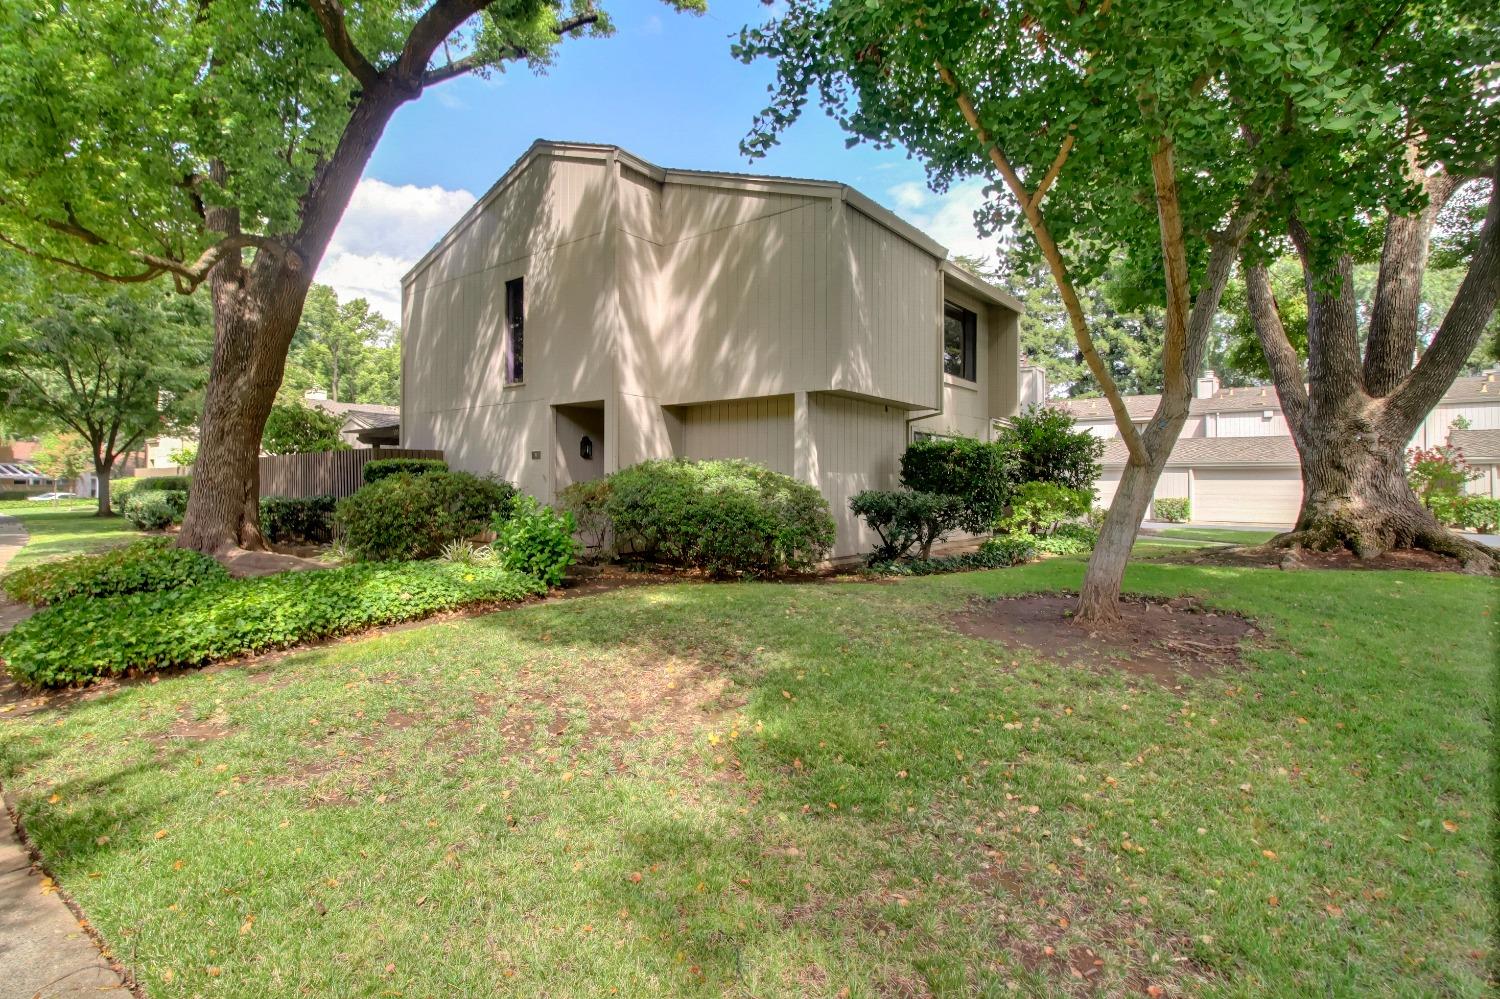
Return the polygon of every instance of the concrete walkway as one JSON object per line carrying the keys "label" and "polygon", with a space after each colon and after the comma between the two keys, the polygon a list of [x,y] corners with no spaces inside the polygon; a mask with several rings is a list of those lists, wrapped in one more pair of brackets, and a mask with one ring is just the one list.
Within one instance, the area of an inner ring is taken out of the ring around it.
{"label": "concrete walkway", "polygon": [[[0,819],[0,999],[79,999],[86,996],[98,999],[131,999],[132,994],[62,899],[52,882],[37,869],[18,837],[8,809]],[[0,514],[0,571],[25,542],[28,534],[18,520]]]}

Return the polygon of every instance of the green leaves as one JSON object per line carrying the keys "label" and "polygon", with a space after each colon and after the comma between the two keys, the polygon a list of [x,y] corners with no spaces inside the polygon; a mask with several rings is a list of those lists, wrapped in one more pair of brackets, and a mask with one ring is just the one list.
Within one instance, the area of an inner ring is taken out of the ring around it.
{"label": "green leaves", "polygon": [[13,599],[40,606],[56,604],[74,597],[102,597],[128,593],[157,591],[228,580],[228,572],[213,559],[200,553],[177,548],[171,539],[159,537],[143,539],[102,553],[81,555],[20,569],[0,579],[0,588]]}

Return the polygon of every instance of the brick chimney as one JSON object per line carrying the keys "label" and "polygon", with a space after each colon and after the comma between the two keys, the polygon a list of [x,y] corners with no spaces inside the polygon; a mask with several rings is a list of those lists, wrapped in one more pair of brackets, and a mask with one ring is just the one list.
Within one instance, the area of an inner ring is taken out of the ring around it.
{"label": "brick chimney", "polygon": [[1195,396],[1199,399],[1206,399],[1211,398],[1218,392],[1220,385],[1217,375],[1211,370],[1207,370],[1197,379]]}

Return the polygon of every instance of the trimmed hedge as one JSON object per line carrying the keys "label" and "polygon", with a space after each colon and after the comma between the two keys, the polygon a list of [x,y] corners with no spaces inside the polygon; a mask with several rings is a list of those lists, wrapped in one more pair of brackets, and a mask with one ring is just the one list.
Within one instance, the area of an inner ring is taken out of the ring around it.
{"label": "trimmed hedge", "polygon": [[123,513],[125,503],[131,496],[150,491],[173,491],[190,492],[191,476],[181,475],[153,477],[134,477],[114,479],[110,480],[110,506],[115,513]]}
{"label": "trimmed hedge", "polygon": [[1153,507],[1155,519],[1166,522],[1177,523],[1187,522],[1190,518],[1190,501],[1186,498],[1161,498],[1154,500]]}
{"label": "trimmed hedge", "polygon": [[64,602],[33,615],[0,640],[0,652],[13,678],[41,688],[77,684],[132,672],[194,666],[424,616],[469,604],[516,600],[546,592],[543,584],[529,577],[498,568],[425,562],[387,565],[366,564],[213,583],[179,589]]}
{"label": "trimmed hedge", "polygon": [[337,498],[329,495],[302,498],[284,497],[263,497],[259,503],[260,526],[265,537],[272,542],[302,541],[312,543],[326,543],[333,539],[333,519]]}
{"label": "trimmed hedge", "polygon": [[836,527],[826,500],[816,488],[751,462],[736,459],[698,461],[678,460],[650,460],[612,473],[606,507],[617,545],[649,559],[704,569],[716,577],[763,575],[808,568],[824,558],[834,543]]}
{"label": "trimmed hedge", "polygon": [[124,516],[139,530],[163,530],[182,521],[188,501],[188,492],[184,490],[170,490],[158,489],[137,490],[124,503]]}
{"label": "trimmed hedge", "polygon": [[958,497],[961,501],[961,509],[956,525],[972,533],[986,532],[1005,508],[1015,480],[1017,458],[1007,446],[964,437],[919,439],[908,446],[901,457],[901,483],[914,492]]}
{"label": "trimmed hedge", "polygon": [[359,561],[389,561],[437,557],[448,543],[486,533],[495,513],[509,511],[517,491],[509,483],[461,472],[432,471],[418,476],[405,471],[370,483],[337,503],[334,520],[350,553]]}
{"label": "trimmed hedge", "polygon": [[1029,561],[1036,556],[1036,547],[1029,540],[1016,535],[988,540],[976,551],[957,555],[934,558],[920,558],[873,562],[867,569],[872,575],[907,575],[918,576],[953,572],[1010,567]]}
{"label": "trimmed hedge", "polygon": [[13,599],[38,606],[54,604],[73,597],[102,597],[128,593],[167,590],[229,580],[228,572],[210,556],[176,547],[170,538],[140,539],[128,545],[99,553],[79,555],[18,570],[0,579],[0,588]]}
{"label": "trimmed hedge", "polygon": [[434,472],[445,472],[450,469],[444,460],[438,459],[393,458],[389,459],[373,459],[364,465],[361,472],[363,483],[369,484],[391,476],[405,473],[416,476]]}

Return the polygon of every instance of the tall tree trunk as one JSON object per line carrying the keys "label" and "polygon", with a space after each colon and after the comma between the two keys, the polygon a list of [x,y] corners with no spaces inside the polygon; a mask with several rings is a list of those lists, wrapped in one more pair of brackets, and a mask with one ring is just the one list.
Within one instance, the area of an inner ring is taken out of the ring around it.
{"label": "tall tree trunk", "polygon": [[[299,323],[311,279],[393,110],[421,92],[409,75],[382,77],[368,90],[355,109],[334,154],[317,172],[302,202],[300,227],[281,253],[259,251],[248,267],[237,252],[218,262],[210,276],[215,332],[214,352],[205,397],[192,489],[178,545],[214,555],[235,547],[262,549],[266,546],[259,527],[258,461],[264,426],[282,379],[289,345]],[[209,209],[210,226],[226,232],[238,231],[238,220],[230,211]],[[430,53],[413,57],[418,79]]]}
{"label": "tall tree trunk", "polygon": [[96,516],[103,517],[114,516],[110,507],[110,481],[109,477],[113,462],[113,457],[106,461],[96,451],[94,464],[97,486],[97,507]]}
{"label": "tall tree trunk", "polygon": [[1105,622],[1119,619],[1118,601],[1124,573],[1140,526],[1150,505],[1162,468],[1127,462],[1086,570],[1075,615],[1082,623]]}
{"label": "tall tree trunk", "polygon": [[1391,217],[1387,224],[1369,330],[1361,357],[1352,266],[1346,256],[1322,274],[1314,271],[1315,254],[1302,227],[1293,220],[1292,233],[1304,266],[1309,328],[1309,353],[1306,381],[1285,332],[1263,267],[1246,266],[1247,299],[1256,332],[1267,358],[1300,458],[1304,494],[1294,530],[1273,539],[1274,546],[1350,551],[1365,559],[1399,549],[1421,548],[1458,558],[1472,571],[1500,569],[1500,555],[1446,530],[1420,502],[1406,479],[1405,455],[1410,439],[1450,385],[1482,336],[1500,293],[1500,191],[1494,190],[1469,270],[1430,345],[1414,365],[1421,278],[1426,266],[1431,229],[1444,202],[1462,185],[1440,172],[1416,176],[1429,201],[1416,215]]}

